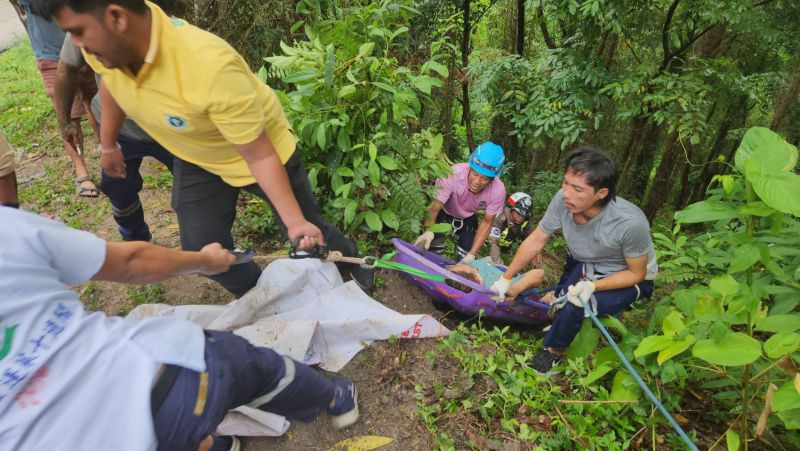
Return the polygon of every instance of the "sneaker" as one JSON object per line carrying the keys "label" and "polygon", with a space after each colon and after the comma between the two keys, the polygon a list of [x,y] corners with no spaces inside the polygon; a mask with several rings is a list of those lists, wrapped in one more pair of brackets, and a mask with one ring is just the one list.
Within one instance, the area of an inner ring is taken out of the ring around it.
{"label": "sneaker", "polygon": [[546,376],[558,374],[558,372],[552,370],[554,367],[562,362],[563,358],[544,349],[541,349],[538,353],[531,358],[528,363],[533,370],[542,375]]}
{"label": "sneaker", "polygon": [[334,403],[332,407],[328,407],[327,411],[335,428],[340,429],[351,425],[357,421],[359,415],[357,401],[357,391],[354,383],[346,379],[339,378],[332,381],[335,387]]}
{"label": "sneaker", "polygon": [[353,268],[349,271],[352,278],[362,290],[366,292],[370,292],[374,287],[375,276],[375,272],[374,268],[364,268],[358,265],[353,265]]}
{"label": "sneaker", "polygon": [[213,436],[213,441],[212,446],[208,451],[241,451],[241,442],[237,437],[233,436]]}

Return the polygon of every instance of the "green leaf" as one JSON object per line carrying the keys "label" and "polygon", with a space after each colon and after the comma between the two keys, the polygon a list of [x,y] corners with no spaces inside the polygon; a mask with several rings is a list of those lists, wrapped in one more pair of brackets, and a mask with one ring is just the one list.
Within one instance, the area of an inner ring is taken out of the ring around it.
{"label": "green leaf", "polygon": [[385,91],[389,92],[393,94],[397,94],[397,90],[393,87],[385,83],[381,82],[372,82],[372,84],[381,89]]}
{"label": "green leaf", "polygon": [[639,344],[634,352],[634,357],[637,358],[648,355],[652,353],[660,351],[672,345],[674,341],[671,336],[659,335],[653,335],[644,338]]}
{"label": "green leaf", "polygon": [[371,142],[368,147],[368,151],[370,158],[370,160],[374,161],[376,159],[378,150],[377,146],[373,143]]}
{"label": "green leaf", "polygon": [[586,386],[591,384],[601,378],[606,374],[617,368],[618,364],[608,361],[599,365],[584,378],[580,382],[580,384]]}
{"label": "green leaf", "polygon": [[381,173],[377,163],[373,160],[371,160],[368,165],[368,174],[371,184],[376,187],[380,186],[380,179]]}
{"label": "green leaf", "polygon": [[665,335],[672,337],[686,328],[683,322],[683,315],[676,311],[672,311],[666,318],[665,316],[662,326]]}
{"label": "green leaf", "polygon": [[567,350],[567,355],[570,359],[585,358],[596,348],[599,341],[600,331],[594,328],[590,319],[585,318],[577,335]]}
{"label": "green leaf", "polygon": [[754,265],[760,258],[760,254],[757,246],[751,243],[746,243],[739,246],[734,250],[734,253],[728,271],[731,274],[743,271]]}
{"label": "green leaf", "polygon": [[338,93],[338,98],[345,98],[352,95],[353,94],[357,92],[356,86],[355,86],[351,84],[350,85],[346,85],[341,88]]}
{"label": "green leaf", "polygon": [[668,347],[660,351],[657,357],[657,362],[659,366],[668,360],[675,356],[680,354],[690,347],[694,343],[696,339],[693,335],[688,335],[686,338],[680,341],[676,341]]}
{"label": "green leaf", "polygon": [[354,176],[354,172],[348,167],[342,166],[338,168],[337,169],[336,173],[341,176],[352,177]]}
{"label": "green leaf", "polygon": [[599,319],[601,323],[607,328],[615,330],[624,336],[628,333],[628,330],[624,324],[617,318],[613,316],[608,316]]}
{"label": "green leaf", "polygon": [[770,315],[760,320],[756,325],[756,330],[761,331],[777,333],[782,333],[793,332],[800,329],[800,315],[794,314],[782,314],[778,315]]}
{"label": "green leaf", "polygon": [[742,172],[747,173],[747,162],[749,161],[757,163],[756,170],[757,174],[766,176],[793,170],[797,162],[798,156],[797,148],[789,143],[779,135],[765,127],[753,127],[747,131],[735,155],[735,165]]}
{"label": "green leaf", "polygon": [[305,81],[319,77],[319,74],[315,70],[311,69],[304,69],[291,74],[285,77],[283,81],[287,83],[297,83]]}
{"label": "green leaf", "polygon": [[703,296],[698,299],[694,305],[693,312],[694,316],[699,320],[707,319],[706,316],[711,316],[718,315],[723,313],[723,308],[719,299],[711,296]]}
{"label": "green leaf", "polygon": [[778,412],[777,415],[783,422],[786,429],[800,429],[800,408]]}
{"label": "green leaf", "polygon": [[772,402],[772,408],[773,412],[778,412],[796,409],[800,409],[800,394],[796,388],[793,380],[789,380],[782,385],[773,395]]}
{"label": "green leaf", "polygon": [[420,75],[413,81],[413,85],[422,92],[426,94],[430,94],[432,87],[441,87],[444,85],[440,79],[426,75]]}
{"label": "green leaf", "polygon": [[710,289],[724,297],[728,297],[737,293],[739,288],[739,283],[731,276],[727,274],[712,278],[709,284]]}
{"label": "green leaf", "polygon": [[448,67],[436,61],[432,60],[428,62],[428,67],[432,70],[436,72],[441,76],[446,78],[449,76],[449,72]]}
{"label": "green leaf", "polygon": [[398,169],[398,165],[392,157],[383,155],[377,157],[378,163],[385,169],[390,170],[394,170]]}
{"label": "green leaf", "polygon": [[675,213],[674,217],[677,222],[686,224],[691,223],[696,223],[732,219],[742,216],[734,206],[724,202],[711,200],[707,200],[695,203],[688,206],[684,209]]}
{"label": "green leaf", "polygon": [[800,348],[800,334],[793,332],[789,332],[787,333],[778,333],[769,338],[764,344],[764,350],[768,357],[776,359],[793,352]]}
{"label": "green leaf", "polygon": [[340,128],[337,134],[337,144],[339,148],[342,152],[346,152],[350,151],[352,147],[350,137],[348,132],[344,128]]}
{"label": "green leaf", "polygon": [[346,225],[350,224],[353,220],[355,216],[357,206],[357,202],[353,199],[349,199],[345,207],[344,214],[344,220]]}
{"label": "green leaf", "polygon": [[452,228],[452,224],[448,223],[437,223],[428,227],[428,230],[434,233],[447,234],[451,232]]}
{"label": "green leaf", "polygon": [[712,339],[701,340],[693,347],[693,355],[698,358],[714,364],[726,366],[739,366],[751,363],[758,359],[761,355],[761,344],[753,338],[741,332],[731,332],[724,337],[719,343]]}
{"label": "green leaf", "polygon": [[321,123],[317,126],[316,135],[316,140],[318,145],[321,150],[326,150],[327,140],[325,127],[326,123]]}
{"label": "green leaf", "polygon": [[627,371],[619,370],[614,376],[613,383],[610,395],[610,399],[620,401],[635,401],[639,399],[640,388],[633,377]]}
{"label": "green leaf", "polygon": [[776,210],[789,214],[800,217],[800,175],[787,172],[777,173],[753,176],[748,178],[751,182],[754,190],[758,196],[763,202]]}
{"label": "green leaf", "polygon": [[362,57],[371,55],[373,50],[375,46],[375,42],[366,42],[359,47],[358,56]]}
{"label": "green leaf", "polygon": [[726,438],[726,442],[728,451],[738,451],[740,444],[740,439],[739,434],[732,430],[733,429],[728,429],[725,434]]}
{"label": "green leaf", "polygon": [[743,215],[748,215],[762,217],[766,217],[776,212],[776,210],[761,201],[757,201],[745,205],[741,207],[739,211]]}
{"label": "green leaf", "polygon": [[367,224],[372,230],[377,231],[382,231],[383,225],[380,216],[374,212],[370,211],[367,211],[364,218]]}
{"label": "green leaf", "polygon": [[393,229],[397,230],[400,224],[396,214],[394,211],[387,209],[381,211],[381,217],[385,225]]}

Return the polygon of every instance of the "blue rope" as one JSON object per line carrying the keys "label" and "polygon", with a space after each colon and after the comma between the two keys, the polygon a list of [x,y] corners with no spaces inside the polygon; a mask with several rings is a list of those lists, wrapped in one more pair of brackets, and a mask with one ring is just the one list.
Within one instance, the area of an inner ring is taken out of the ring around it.
{"label": "blue rope", "polygon": [[[698,451],[697,447],[663,405],[656,397],[631,365],[607,330],[585,302],[581,299],[580,301],[585,311],[599,329],[623,363],[626,368],[651,401],[668,421],[672,427],[686,444],[691,451]],[[564,301],[568,298],[566,294],[554,302]]]}

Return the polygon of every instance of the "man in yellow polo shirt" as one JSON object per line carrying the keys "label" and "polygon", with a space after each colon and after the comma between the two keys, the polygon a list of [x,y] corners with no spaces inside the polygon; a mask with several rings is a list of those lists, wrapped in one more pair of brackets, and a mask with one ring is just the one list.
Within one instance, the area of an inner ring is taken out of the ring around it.
{"label": "man in yellow polo shirt", "polygon": [[6,206],[14,208],[19,208],[17,192],[17,186],[15,172],[15,156],[11,147],[6,140],[3,134],[0,131],[0,206]]}
{"label": "man in yellow polo shirt", "polygon": [[[155,4],[142,0],[34,0],[32,7],[45,17],[52,17],[63,30],[71,32],[74,44],[82,49],[90,66],[103,77],[100,92],[103,120],[101,126],[101,164],[107,175],[125,177],[123,157],[115,141],[126,114],[176,157],[172,201],[179,220],[183,249],[196,250],[211,242],[218,242],[229,248],[233,247],[231,231],[236,212],[235,205],[241,188],[263,197],[278,214],[281,227],[291,240],[302,237],[301,248],[327,242],[329,248],[350,257],[359,255],[355,244],[322,218],[320,209],[313,195],[295,138],[275,93],[252,73],[243,58],[222,39],[178,19],[169,17]],[[226,273],[212,277],[239,297],[255,285],[260,272],[254,263],[236,265]],[[364,288],[372,288],[373,272],[353,264],[339,268],[348,273]]]}

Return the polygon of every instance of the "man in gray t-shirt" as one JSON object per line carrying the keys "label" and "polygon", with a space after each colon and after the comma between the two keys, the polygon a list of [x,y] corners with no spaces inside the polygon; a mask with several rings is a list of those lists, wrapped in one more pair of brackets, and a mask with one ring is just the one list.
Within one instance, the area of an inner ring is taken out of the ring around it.
{"label": "man in gray t-shirt", "polygon": [[[138,194],[143,187],[143,180],[139,170],[144,156],[156,158],[172,172],[174,158],[170,153],[147,134],[133,121],[126,118],[118,137],[118,149],[100,149],[101,164],[106,159],[120,159],[119,163],[125,168],[125,178],[111,177],[101,170],[100,190],[108,197],[111,204],[113,217],[118,224],[118,229],[124,241],[149,241],[152,237],[148,226],[144,219],[144,211]],[[62,47],[56,76],[55,91],[58,107],[65,111],[69,111],[74,96],[75,84],[78,72],[84,66],[88,67],[79,48],[72,45],[71,34],[67,33]],[[99,95],[95,95],[91,102],[92,111],[98,122],[102,121]],[[70,141],[75,130],[60,123],[61,132],[65,140]],[[101,81],[97,75],[98,87]]]}
{"label": "man in gray t-shirt", "polygon": [[[538,254],[552,235],[560,230],[565,238],[569,251],[557,294],[580,291],[583,297],[596,299],[598,316],[615,315],[640,298],[649,298],[652,293],[657,264],[647,218],[637,206],[615,195],[618,175],[612,159],[601,150],[590,147],[582,147],[573,151],[566,159],[562,187],[552,199],[545,214],[535,230],[521,245],[503,277],[492,286],[499,297],[514,298],[517,294],[510,286],[510,279]],[[580,329],[584,316],[583,308],[568,302],[557,314],[544,340],[542,349],[529,363],[539,373],[546,373],[562,359],[565,351]]]}

